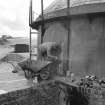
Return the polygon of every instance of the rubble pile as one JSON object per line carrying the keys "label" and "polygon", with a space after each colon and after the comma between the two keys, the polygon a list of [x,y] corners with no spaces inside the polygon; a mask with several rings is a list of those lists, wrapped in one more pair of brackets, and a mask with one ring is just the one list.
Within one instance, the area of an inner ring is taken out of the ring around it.
{"label": "rubble pile", "polygon": [[87,88],[104,88],[105,86],[105,79],[103,78],[104,79],[99,79],[99,78],[93,75],[88,75],[90,76],[86,76],[83,78],[81,78],[78,84],[80,86]]}

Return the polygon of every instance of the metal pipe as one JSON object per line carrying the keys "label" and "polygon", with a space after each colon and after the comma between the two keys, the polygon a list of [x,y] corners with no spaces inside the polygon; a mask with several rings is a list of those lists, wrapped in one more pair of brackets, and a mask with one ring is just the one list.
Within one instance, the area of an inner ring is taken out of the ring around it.
{"label": "metal pipe", "polygon": [[32,23],[32,0],[30,0],[29,13],[29,25],[33,24]]}
{"label": "metal pipe", "polygon": [[43,0],[41,0],[41,16],[42,20],[41,23],[42,21],[41,28],[41,43],[43,43],[44,30],[44,22],[43,9]]}
{"label": "metal pipe", "polygon": [[31,41],[32,43],[31,38],[32,40],[31,31],[31,26],[30,28],[30,39],[29,37],[30,41],[29,40],[30,44],[29,49],[30,57],[30,61],[31,61],[32,49],[32,45]]}
{"label": "metal pipe", "polygon": [[71,37],[70,28],[70,0],[67,0],[67,26],[68,30],[67,37],[67,59],[68,57],[67,64],[67,70],[71,69],[70,68],[70,35]]}
{"label": "metal pipe", "polygon": [[[29,51],[30,61],[31,63],[31,55],[32,51],[30,50],[32,50],[31,45],[32,47],[31,42],[31,28],[30,26],[29,33]],[[32,23],[32,0],[30,0],[29,15],[29,25],[33,24]]]}

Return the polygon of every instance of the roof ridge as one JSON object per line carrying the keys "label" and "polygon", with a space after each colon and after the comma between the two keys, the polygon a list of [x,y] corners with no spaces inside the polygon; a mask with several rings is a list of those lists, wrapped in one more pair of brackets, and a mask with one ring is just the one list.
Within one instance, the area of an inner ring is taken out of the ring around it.
{"label": "roof ridge", "polygon": [[[44,14],[52,12],[58,10],[66,8],[66,1],[68,0],[54,0],[48,7],[44,9]],[[70,7],[73,7],[87,4],[100,3],[105,2],[105,0],[70,0]]]}
{"label": "roof ridge", "polygon": [[49,10],[53,5],[56,5],[54,4],[58,1],[59,3],[59,0],[54,0],[49,6],[44,9],[44,13],[48,12],[45,10]]}

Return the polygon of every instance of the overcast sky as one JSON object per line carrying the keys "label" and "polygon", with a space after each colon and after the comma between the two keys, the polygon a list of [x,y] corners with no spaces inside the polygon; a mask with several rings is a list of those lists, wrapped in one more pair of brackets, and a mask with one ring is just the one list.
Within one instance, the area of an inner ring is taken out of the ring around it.
{"label": "overcast sky", "polygon": [[[15,36],[20,36],[18,37],[23,36],[21,37],[26,36],[30,35],[29,34],[29,26],[28,26],[29,24],[28,19],[29,21],[28,17],[29,19],[28,13],[29,15],[29,6],[30,0],[0,0],[0,35],[5,34]],[[40,1],[42,0],[33,0],[33,8],[36,13],[40,14],[41,7],[40,6]],[[45,8],[53,1],[55,0],[44,0],[44,8]]]}

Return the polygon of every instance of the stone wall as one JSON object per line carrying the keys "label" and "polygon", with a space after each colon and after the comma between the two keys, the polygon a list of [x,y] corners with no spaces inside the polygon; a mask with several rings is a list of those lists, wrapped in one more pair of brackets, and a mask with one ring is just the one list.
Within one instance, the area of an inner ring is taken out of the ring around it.
{"label": "stone wall", "polygon": [[67,86],[68,99],[69,97],[68,101],[70,104],[71,105],[105,105],[105,88],[101,89],[103,88],[97,89],[90,88],[78,87],[72,87],[71,89],[70,85],[68,88]]}
{"label": "stone wall", "polygon": [[105,88],[95,89],[89,88],[85,89],[87,88],[82,88],[80,89],[82,94],[86,97],[87,97],[88,101],[88,105],[105,105]]}
{"label": "stone wall", "polygon": [[51,85],[47,87],[44,87],[44,84],[41,88],[40,86],[37,88],[29,88],[21,90],[13,91],[15,92],[10,92],[6,94],[0,95],[0,105],[69,105],[66,103],[70,103],[70,105],[105,105],[105,90],[104,88],[100,88],[96,89],[80,87],[68,86],[66,87],[67,91],[67,95],[65,91],[65,95],[66,94],[64,98],[65,104],[60,103],[59,100],[60,99],[62,99],[61,101],[63,102],[63,98],[61,98],[59,89],[57,85]]}
{"label": "stone wall", "polygon": [[0,105],[58,105],[58,89],[55,87],[54,87],[47,89],[47,90],[46,92],[40,89],[29,88],[21,90],[19,90],[12,92],[6,94],[0,95]]}

